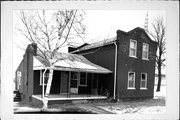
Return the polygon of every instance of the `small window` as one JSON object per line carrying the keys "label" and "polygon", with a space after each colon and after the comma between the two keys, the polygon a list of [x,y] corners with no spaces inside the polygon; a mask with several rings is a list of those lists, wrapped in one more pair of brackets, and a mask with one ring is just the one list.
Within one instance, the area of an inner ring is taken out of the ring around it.
{"label": "small window", "polygon": [[[48,80],[49,76],[49,72],[47,70],[44,75],[44,85],[47,85]],[[43,85],[43,72],[44,71],[40,70],[40,85]]]}
{"label": "small window", "polygon": [[19,86],[22,85],[22,75],[21,71],[17,71],[17,88],[19,91]]}
{"label": "small window", "polygon": [[143,89],[147,89],[147,73],[141,73],[141,81],[140,88]]}
{"label": "small window", "polygon": [[128,72],[128,89],[135,89],[135,72]]}
{"label": "small window", "polygon": [[22,83],[21,79],[22,75],[21,71],[17,71],[17,84],[20,85],[21,85],[21,81]]}
{"label": "small window", "polygon": [[87,73],[82,72],[81,74],[80,72],[80,80],[79,85],[82,86],[87,86]]}
{"label": "small window", "polygon": [[145,43],[143,43],[142,58],[143,59],[148,59],[149,49],[149,45]]}
{"label": "small window", "polygon": [[129,54],[130,57],[136,57],[137,49],[137,41],[135,40],[130,39],[130,43]]}

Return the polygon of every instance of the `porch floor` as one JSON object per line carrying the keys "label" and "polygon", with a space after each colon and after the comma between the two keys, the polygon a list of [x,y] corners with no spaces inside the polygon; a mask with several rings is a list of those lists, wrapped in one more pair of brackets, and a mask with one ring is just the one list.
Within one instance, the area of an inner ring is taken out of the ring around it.
{"label": "porch floor", "polygon": [[[108,97],[99,95],[94,95],[80,94],[68,94],[70,95],[64,94],[50,94],[48,97],[48,101],[55,100],[81,100],[96,99],[105,99]],[[42,95],[33,95],[31,96],[37,99],[42,100],[43,100],[42,97]]]}

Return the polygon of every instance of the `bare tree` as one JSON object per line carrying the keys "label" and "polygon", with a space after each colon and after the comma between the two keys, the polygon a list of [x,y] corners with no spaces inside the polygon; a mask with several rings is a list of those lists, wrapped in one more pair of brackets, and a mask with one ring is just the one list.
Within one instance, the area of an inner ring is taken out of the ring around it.
{"label": "bare tree", "polygon": [[49,94],[51,89],[51,85],[53,77],[54,66],[55,64],[58,60],[56,54],[60,48],[68,44],[70,44],[70,40],[76,38],[84,39],[85,31],[85,25],[82,24],[84,12],[82,11],[73,10],[51,11],[42,10],[34,11],[27,11],[21,10],[19,14],[18,15],[22,23],[23,27],[19,28],[18,28],[21,33],[32,43],[33,43],[37,44],[38,50],[41,54],[41,57],[49,61],[50,65],[49,72],[49,76],[46,88],[45,94],[45,98],[43,101],[43,108],[47,108],[47,101],[46,99]]}
{"label": "bare tree", "polygon": [[164,21],[165,22],[163,17],[156,17],[158,18],[154,19],[153,23],[152,21],[153,32],[149,32],[150,34],[153,38],[158,44],[157,47],[156,62],[158,73],[158,83],[156,91],[158,92],[160,91],[162,75],[161,76],[162,70],[161,72],[162,68],[166,65],[164,63],[166,59],[164,56],[166,52],[165,53],[166,49],[166,45],[165,47],[166,41],[165,42],[166,38],[165,36],[166,28]]}

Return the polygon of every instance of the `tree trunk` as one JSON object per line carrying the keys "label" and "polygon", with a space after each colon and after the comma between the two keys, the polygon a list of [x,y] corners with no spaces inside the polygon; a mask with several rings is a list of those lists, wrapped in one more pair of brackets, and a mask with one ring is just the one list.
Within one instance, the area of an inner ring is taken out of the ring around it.
{"label": "tree trunk", "polygon": [[160,91],[161,83],[161,65],[162,64],[158,63],[158,83],[157,87],[156,92],[159,92]]}
{"label": "tree trunk", "polygon": [[47,81],[46,89],[45,96],[43,100],[43,109],[47,109],[48,107],[48,99],[47,99],[51,89],[51,85],[53,77],[53,71],[54,73],[53,67],[50,67],[49,74],[48,83]]}
{"label": "tree trunk", "polygon": [[53,68],[50,68],[49,72],[49,76],[46,88],[45,97],[48,97],[49,93],[50,93],[51,85],[53,77],[53,70],[54,72]]}

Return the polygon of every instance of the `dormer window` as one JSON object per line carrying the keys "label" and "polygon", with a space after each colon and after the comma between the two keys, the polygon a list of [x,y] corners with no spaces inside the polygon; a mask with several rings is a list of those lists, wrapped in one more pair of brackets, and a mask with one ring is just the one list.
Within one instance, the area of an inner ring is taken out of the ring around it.
{"label": "dormer window", "polygon": [[149,45],[145,43],[143,43],[142,54],[142,59],[148,60],[149,49]]}
{"label": "dormer window", "polygon": [[129,54],[130,57],[135,57],[136,59],[137,47],[137,41],[135,40],[130,39],[130,43]]}

